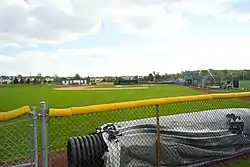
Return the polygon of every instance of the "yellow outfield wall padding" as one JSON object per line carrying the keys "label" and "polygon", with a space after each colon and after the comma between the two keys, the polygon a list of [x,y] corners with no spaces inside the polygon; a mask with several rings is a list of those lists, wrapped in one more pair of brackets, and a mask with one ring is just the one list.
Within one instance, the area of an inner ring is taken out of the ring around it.
{"label": "yellow outfield wall padding", "polygon": [[0,121],[4,121],[5,119],[5,113],[1,112],[0,113]]}
{"label": "yellow outfield wall padding", "polygon": [[244,92],[240,93],[226,93],[206,94],[203,95],[185,96],[174,97],[160,98],[143,100],[131,101],[126,102],[122,102],[106,104],[95,105],[80,107],[74,107],[62,109],[50,109],[49,112],[49,116],[57,117],[66,116],[78,115],[82,114],[95,113],[99,112],[116,110],[123,109],[134,108],[146,106],[156,105],[165,104],[169,104],[185,102],[201,101],[205,100],[218,99],[226,99],[239,98],[250,97],[250,92]]}
{"label": "yellow outfield wall padding", "polygon": [[211,94],[213,100],[214,99],[224,99],[239,98],[250,97],[250,92],[242,92],[240,93],[221,93]]}
{"label": "yellow outfield wall padding", "polygon": [[56,116],[58,116],[59,115],[63,117],[68,116],[72,116],[72,113],[71,108],[56,109],[50,108],[49,111],[49,116],[53,116],[51,117]]}
{"label": "yellow outfield wall padding", "polygon": [[176,97],[162,98],[143,100],[132,101],[115,103],[106,104],[96,105],[81,107],[72,107],[72,114],[74,115],[83,114],[100,112],[107,111],[117,110],[122,109],[135,108],[139,107],[155,105],[159,104],[166,104],[180,102],[196,101],[202,99],[204,100],[212,98],[209,96],[211,95],[200,95],[196,96],[186,96]]}
{"label": "yellow outfield wall padding", "polygon": [[19,117],[25,114],[30,112],[31,110],[29,106],[23,106],[23,107],[9,111],[5,112],[1,112],[0,115],[0,121],[6,121],[14,119]]}

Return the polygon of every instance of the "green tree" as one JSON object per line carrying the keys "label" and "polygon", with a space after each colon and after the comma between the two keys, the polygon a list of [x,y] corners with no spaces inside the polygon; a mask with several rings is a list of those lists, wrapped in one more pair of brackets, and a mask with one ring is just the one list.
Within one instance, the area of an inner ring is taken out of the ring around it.
{"label": "green tree", "polygon": [[58,84],[59,82],[60,84],[61,80],[60,78],[56,73],[53,77],[53,82]]}
{"label": "green tree", "polygon": [[47,84],[48,82],[45,77],[42,81],[43,84]]}
{"label": "green tree", "polygon": [[17,77],[15,77],[13,83],[14,84],[19,84],[19,82]]}
{"label": "green tree", "polygon": [[151,72],[148,76],[148,80],[150,81],[154,81],[154,77],[152,73]]}
{"label": "green tree", "polygon": [[23,77],[21,77],[20,80],[20,84],[24,84],[25,83]]}
{"label": "green tree", "polygon": [[86,79],[87,84],[89,84],[90,83],[90,79],[89,75]]}
{"label": "green tree", "polygon": [[154,79],[155,78],[156,80],[160,80],[161,78],[161,76],[159,72],[155,73]]}
{"label": "green tree", "polygon": [[30,84],[30,80],[29,77],[26,81],[26,84]]}
{"label": "green tree", "polygon": [[33,83],[33,84],[37,84],[38,82],[36,78],[34,78]]}
{"label": "green tree", "polygon": [[168,80],[172,77],[168,74],[166,72],[162,77],[162,79],[167,80]]}
{"label": "green tree", "polygon": [[74,78],[74,79],[78,80],[81,79],[80,75],[77,73]]}
{"label": "green tree", "polygon": [[18,74],[17,78],[21,79],[22,77],[22,75]]}
{"label": "green tree", "polygon": [[41,84],[43,79],[42,74],[40,73],[38,73],[36,77],[37,81],[37,84]]}
{"label": "green tree", "polygon": [[144,76],[143,79],[143,81],[148,81],[148,79],[149,81],[148,76]]}

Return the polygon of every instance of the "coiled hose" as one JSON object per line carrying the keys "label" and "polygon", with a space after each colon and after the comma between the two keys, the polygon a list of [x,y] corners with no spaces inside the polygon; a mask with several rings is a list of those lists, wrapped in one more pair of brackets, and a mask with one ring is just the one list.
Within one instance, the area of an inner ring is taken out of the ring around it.
{"label": "coiled hose", "polygon": [[104,162],[102,158],[104,154],[104,153],[107,149],[107,146],[103,138],[101,133],[95,133],[97,134],[86,135],[88,136],[83,136],[73,137],[68,140],[67,149],[68,167],[102,167],[104,166]]}

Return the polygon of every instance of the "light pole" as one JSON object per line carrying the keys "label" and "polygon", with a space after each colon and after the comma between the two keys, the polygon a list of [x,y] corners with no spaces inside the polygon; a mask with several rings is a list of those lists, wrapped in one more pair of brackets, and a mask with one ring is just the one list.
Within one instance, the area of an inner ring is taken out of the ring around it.
{"label": "light pole", "polygon": [[244,69],[242,72],[242,79],[245,80]]}

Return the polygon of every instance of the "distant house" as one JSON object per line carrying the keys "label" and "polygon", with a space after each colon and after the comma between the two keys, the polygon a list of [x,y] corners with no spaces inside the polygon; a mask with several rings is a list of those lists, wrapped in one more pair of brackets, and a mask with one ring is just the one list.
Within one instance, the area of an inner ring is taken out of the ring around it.
{"label": "distant house", "polygon": [[90,77],[90,82],[95,82],[96,83],[101,82],[108,79],[109,79],[113,78],[111,77],[105,76],[107,77]]}
{"label": "distant house", "polygon": [[[35,76],[22,76],[23,81],[24,79],[25,84],[29,78],[31,85],[33,83],[36,78],[37,82],[41,82],[40,79]],[[21,79],[22,78],[18,78],[19,83]]]}
{"label": "distant house", "polygon": [[43,81],[47,82],[48,83],[54,82],[54,78],[52,77],[46,76],[48,77],[44,77]]}
{"label": "distant house", "polygon": [[0,76],[0,84],[11,84],[13,82],[14,78],[15,77],[7,76]]}

